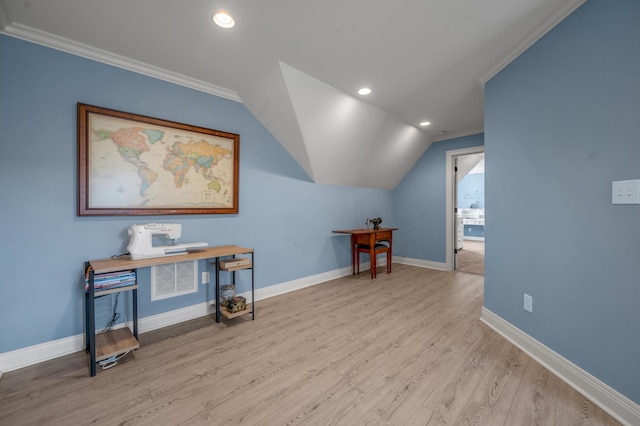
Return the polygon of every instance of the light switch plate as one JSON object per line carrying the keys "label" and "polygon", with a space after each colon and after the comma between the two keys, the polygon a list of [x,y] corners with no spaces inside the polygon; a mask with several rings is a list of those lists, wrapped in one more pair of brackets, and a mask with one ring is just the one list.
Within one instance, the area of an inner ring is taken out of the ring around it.
{"label": "light switch plate", "polygon": [[533,305],[532,296],[528,295],[529,294],[524,294],[524,310],[530,313],[533,313]]}
{"label": "light switch plate", "polygon": [[612,184],[612,204],[640,204],[640,180],[628,180],[624,181],[614,181]]}

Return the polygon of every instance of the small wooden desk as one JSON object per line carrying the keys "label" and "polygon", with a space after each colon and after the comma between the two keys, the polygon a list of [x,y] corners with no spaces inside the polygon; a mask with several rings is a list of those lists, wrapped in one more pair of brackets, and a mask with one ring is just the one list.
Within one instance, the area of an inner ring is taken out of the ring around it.
{"label": "small wooden desk", "polygon": [[375,273],[376,269],[375,242],[384,240],[389,241],[389,249],[392,254],[392,235],[393,231],[399,228],[381,228],[377,230],[365,228],[361,229],[343,230],[337,230],[331,231],[335,233],[350,234],[351,238],[352,266],[353,275],[356,275],[356,265],[358,255],[356,248],[357,244],[369,245],[370,250],[371,272],[372,280],[376,275]]}
{"label": "small wooden desk", "polygon": [[[141,268],[187,261],[208,260],[215,260],[215,294],[216,322],[221,322],[220,289],[220,257],[234,257],[239,254],[251,254],[251,287],[252,297],[251,304],[247,304],[247,311],[255,320],[255,299],[254,270],[255,256],[254,249],[230,245],[194,249],[179,255],[133,260],[128,255],[116,258],[98,259],[85,262],[85,271],[90,265],[89,280],[89,289],[85,291],[85,321],[86,349],[90,357],[90,376],[96,376],[96,363],[113,355],[124,353],[139,347],[138,339],[137,282],[137,271],[135,285],[99,291],[95,289],[95,275],[124,270],[136,270]],[[97,336],[95,332],[95,297],[119,291],[132,291],[133,317],[133,335],[127,327],[111,331]],[[223,269],[231,272],[241,269],[250,269],[247,267]],[[229,316],[223,314],[227,319],[238,315]],[[232,281],[235,285],[235,274]]]}

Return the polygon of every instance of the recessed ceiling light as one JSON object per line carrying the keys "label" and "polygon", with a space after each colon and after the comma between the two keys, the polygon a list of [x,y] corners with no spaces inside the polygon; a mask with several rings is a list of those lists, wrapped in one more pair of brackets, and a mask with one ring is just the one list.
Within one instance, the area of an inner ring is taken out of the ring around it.
{"label": "recessed ceiling light", "polygon": [[235,21],[230,15],[225,12],[217,12],[213,17],[213,21],[219,26],[223,28],[228,29],[234,27],[235,23]]}
{"label": "recessed ceiling light", "polygon": [[428,121],[424,121],[418,124],[421,126],[424,127],[431,125],[429,124],[432,124]]}
{"label": "recessed ceiling light", "polygon": [[360,88],[362,89],[358,90],[358,94],[363,95],[367,95],[371,93],[371,89],[367,88]]}

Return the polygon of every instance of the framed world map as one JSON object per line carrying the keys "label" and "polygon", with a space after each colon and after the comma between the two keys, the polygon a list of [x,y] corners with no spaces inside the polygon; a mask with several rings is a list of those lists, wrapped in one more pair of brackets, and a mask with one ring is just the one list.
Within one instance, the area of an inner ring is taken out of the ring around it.
{"label": "framed world map", "polygon": [[78,216],[130,215],[221,214],[238,214],[239,156],[239,135],[78,103]]}

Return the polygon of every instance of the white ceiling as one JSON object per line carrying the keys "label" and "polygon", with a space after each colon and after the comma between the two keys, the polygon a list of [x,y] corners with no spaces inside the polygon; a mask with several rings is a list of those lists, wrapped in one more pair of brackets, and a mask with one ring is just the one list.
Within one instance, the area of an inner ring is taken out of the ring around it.
{"label": "white ceiling", "polygon": [[458,185],[468,174],[484,173],[484,152],[479,153],[469,154],[457,156],[457,181]]}
{"label": "white ceiling", "polygon": [[[317,183],[394,189],[433,141],[483,132],[483,84],[499,70],[587,0],[577,0],[341,0],[305,1],[265,0],[0,0],[0,24],[4,33],[242,102]],[[218,28],[212,22],[211,15],[222,9],[232,14],[238,24],[231,31]],[[374,92],[363,98],[356,93],[361,86],[369,86]],[[433,125],[420,129],[418,122],[429,120]]]}

